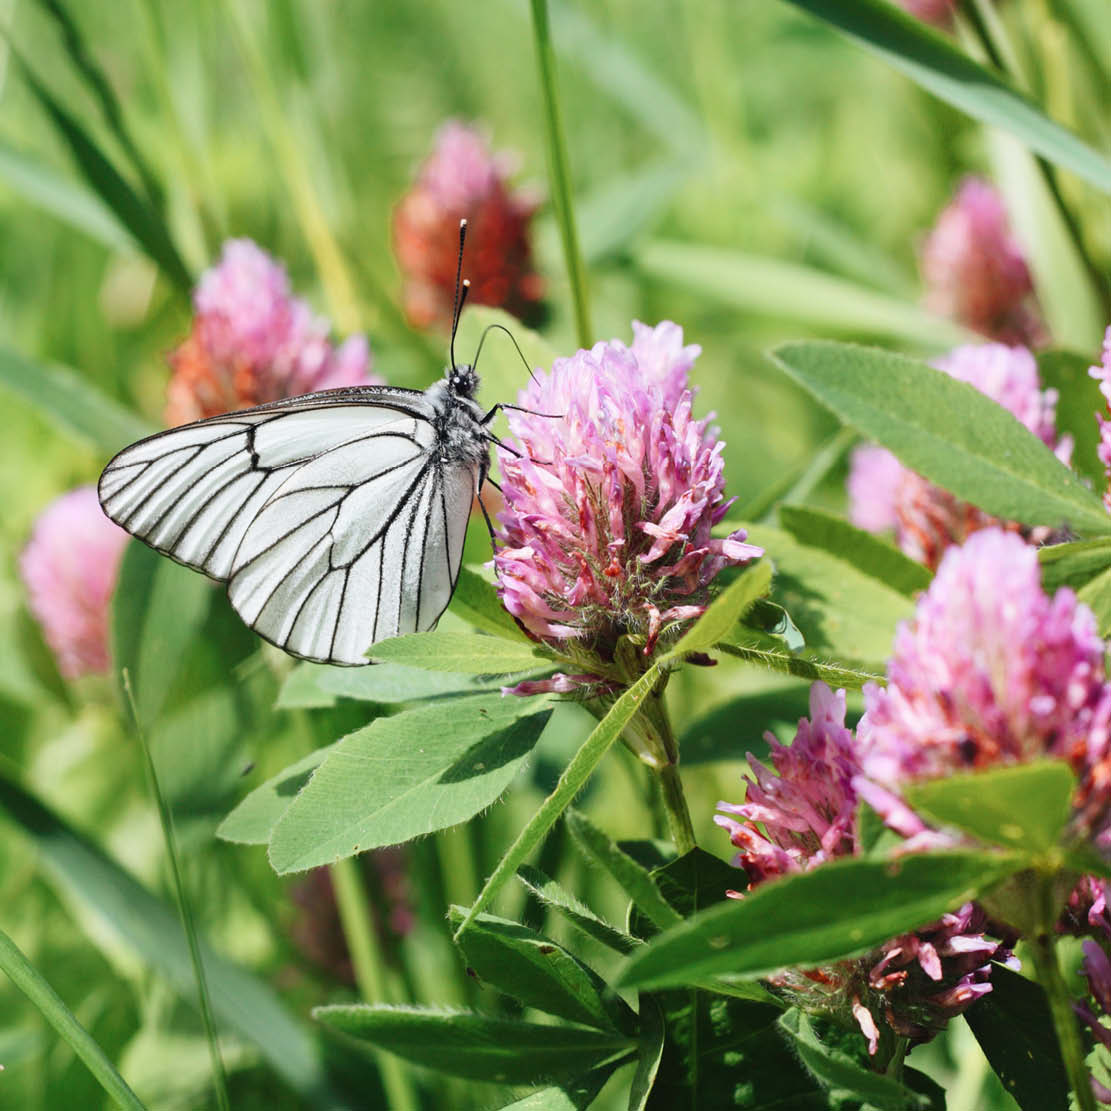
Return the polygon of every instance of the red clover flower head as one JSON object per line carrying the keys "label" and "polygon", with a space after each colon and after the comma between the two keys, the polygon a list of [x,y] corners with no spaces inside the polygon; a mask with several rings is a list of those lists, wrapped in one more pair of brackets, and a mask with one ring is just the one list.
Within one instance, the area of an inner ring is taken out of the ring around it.
{"label": "red clover flower head", "polygon": [[[1045,528],[1025,529],[1018,523],[1004,522],[963,501],[903,466],[888,450],[873,445],[862,445],[853,452],[848,483],[849,517],[858,527],[877,532],[893,528],[898,546],[908,555],[935,570],[948,546],[961,542],[974,532],[991,526],[1019,531],[1034,542],[1044,542],[1051,535]],[[1028,348],[994,343],[961,346],[931,364],[959,381],[967,382],[1005,408],[1067,463],[1072,451],[1071,437],[1058,437],[1055,424],[1056,390],[1042,390],[1035,360]]]}
{"label": "red clover flower head", "polygon": [[[733,863],[745,870],[752,887],[781,875],[809,870],[837,857],[854,855],[858,849],[856,817],[858,799],[854,785],[861,771],[856,741],[845,725],[845,691],[833,692],[821,682],[813,684],[810,696],[810,718],[801,720],[793,743],[786,747],[767,734],[775,773],[748,755],[753,778],[747,782],[744,804],[718,803],[727,814],[714,817],[740,850]],[[970,903],[915,932],[892,939],[866,956],[810,970],[787,969],[772,976],[768,984],[806,1008],[856,1022],[868,1041],[870,1054],[877,1052],[881,1021],[899,1035],[925,1042],[977,998],[989,991],[990,960],[1008,955],[983,935],[984,915]]]}
{"label": "red clover flower head", "polygon": [[[932,583],[918,603],[914,619],[899,626],[884,688],[871,683],[864,688],[866,712],[858,728],[864,776],[894,793],[903,783],[1048,757],[1066,759],[1080,781],[1074,802],[1076,834],[1099,838],[1111,825],[1111,686],[1105,674],[1104,649],[1093,614],[1065,587],[1050,598],[1043,590],[1036,551],[1012,533],[987,528],[946,554]],[[886,809],[881,791],[877,809]]]}
{"label": "red clover flower head", "polygon": [[405,279],[404,304],[409,321],[416,327],[450,328],[454,305],[459,220],[466,217],[471,231],[465,271],[471,283],[467,302],[502,307],[522,319],[531,318],[544,292],[544,281],[534,270],[531,254],[530,224],[539,202],[532,190],[512,189],[508,183],[517,159],[512,155],[492,153],[481,131],[457,121],[449,121],[438,132],[433,151],[419,171],[417,181],[398,206],[394,214],[393,237],[399,265]]}
{"label": "red clover flower head", "polygon": [[203,274],[193,294],[195,314],[191,333],[169,357],[174,373],[168,388],[167,424],[174,425],[312,391],[381,381],[370,374],[371,356],[365,335],[353,335],[337,348],[329,340],[330,325],[291,293],[286,269],[249,239],[235,239],[225,243],[220,262]]}
{"label": "red clover flower head", "polygon": [[713,538],[710,531],[726,513],[722,446],[706,420],[692,419],[693,392],[686,379],[700,348],[683,345],[682,329],[669,321],[652,328],[636,322],[632,347],[615,340],[561,359],[520,394],[520,405],[531,412],[510,412],[514,452],[499,450],[504,498],[495,561],[503,603],[531,634],[592,658],[610,659],[621,634],[646,634],[648,652],[663,625],[699,615],[706,601],[706,588],[724,566],[742,564],[762,554],[739,530],[724,538]]}
{"label": "red clover flower head", "polygon": [[106,517],[100,507],[95,488],[81,487],[55,499],[37,517],[30,540],[20,556],[20,569],[28,594],[29,608],[40,624],[46,641],[55,656],[60,673],[67,679],[107,672],[110,664],[108,623],[110,602],[128,535]]}
{"label": "red clover flower head", "polygon": [[1002,199],[994,187],[982,179],[967,176],[961,184],[952,202],[944,209],[921,249],[921,270],[927,290],[926,303],[929,308],[997,341],[1037,346],[1045,342],[1045,331],[1034,301],[1032,280],[1022,249],[1011,233]]}

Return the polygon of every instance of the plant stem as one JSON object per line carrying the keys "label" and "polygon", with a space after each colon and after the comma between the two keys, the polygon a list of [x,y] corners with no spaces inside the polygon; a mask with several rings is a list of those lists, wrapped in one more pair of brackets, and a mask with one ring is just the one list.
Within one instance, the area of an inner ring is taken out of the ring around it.
{"label": "plant stem", "polygon": [[174,833],[172,813],[160,787],[151,749],[139,719],[128,669],[122,670],[122,681],[145,760],[146,771],[159,816],[182,926],[185,933],[198,991],[199,1004],[213,1069],[213,1082],[220,1111],[230,1111],[225,1070],[217,1041],[206,977],[191,908],[184,889]]}
{"label": "plant stem", "polygon": [[97,1042],[81,1024],[51,986],[27,959],[7,934],[0,930],[0,967],[8,976],[16,987],[21,990],[70,1046],[117,1105],[132,1111],[144,1111],[144,1105],[120,1075]]}
{"label": "plant stem", "polygon": [[579,344],[584,348],[590,347],[593,339],[587,296],[585,270],[577,238],[565,138],[562,124],[555,70],[555,59],[551,39],[547,0],[531,0],[534,32],[543,99],[545,104],[550,174],[554,206],[572,293]]}
{"label": "plant stem", "polygon": [[[349,857],[332,864],[329,869],[344,936],[350,953],[357,984],[365,1002],[394,1002],[382,972],[384,965],[373,920],[370,911],[368,893],[357,860]],[[391,1054],[379,1051],[375,1056],[389,1108],[399,1111],[418,1111],[419,1103],[404,1066]]]}

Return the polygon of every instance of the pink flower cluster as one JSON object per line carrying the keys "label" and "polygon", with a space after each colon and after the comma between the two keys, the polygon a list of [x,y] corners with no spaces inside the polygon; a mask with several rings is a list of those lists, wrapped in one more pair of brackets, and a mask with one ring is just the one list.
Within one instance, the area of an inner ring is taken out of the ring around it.
{"label": "pink flower cluster", "polygon": [[[1050,536],[1045,529],[1024,530],[1019,523],[1004,522],[963,501],[903,466],[888,450],[872,445],[857,447],[852,458],[848,486],[850,520],[859,527],[878,532],[893,528],[899,547],[910,556],[935,570],[946,550],[980,529],[995,526],[1021,531],[1030,539],[1043,543]],[[1058,438],[1055,421],[1056,390],[1042,390],[1034,357],[1027,348],[998,344],[962,346],[931,364],[958,380],[969,383],[1009,411],[1067,463],[1072,449],[1071,437]]]}
{"label": "pink flower cluster", "polygon": [[[734,863],[745,871],[752,887],[780,875],[809,870],[837,857],[854,855],[857,850],[857,781],[861,772],[859,751],[853,733],[845,727],[845,695],[816,682],[810,690],[810,718],[801,720],[793,743],[786,747],[767,734],[774,773],[749,754],[753,778],[747,784],[744,804],[719,803],[719,809],[744,820],[718,814],[715,818],[740,850]],[[864,957],[810,970],[787,969],[772,976],[768,983],[804,1008],[855,1020],[875,1054],[879,1040],[879,1019],[901,1036],[926,1041],[989,989],[990,960],[1010,955],[983,935],[983,915],[969,903],[933,924],[894,939]]]}
{"label": "pink flower cluster", "polygon": [[1100,391],[1107,403],[1107,416],[1098,415],[1100,434],[1100,442],[1097,449],[1099,459],[1103,464],[1108,477],[1108,487],[1103,496],[1105,505],[1111,512],[1111,325],[1106,329],[1100,365],[1091,367],[1089,372],[1091,376],[1100,382]]}
{"label": "pink flower cluster", "polygon": [[60,673],[68,680],[109,670],[109,610],[119,565],[129,535],[105,517],[93,486],[77,488],[51,502],[37,518],[32,535],[20,558],[20,569],[27,591],[29,608],[42,627],[43,634],[56,659]]}
{"label": "pink flower cluster", "polygon": [[[914,620],[898,627],[886,688],[871,683],[864,688],[866,712],[858,728],[863,774],[875,784],[895,790],[905,782],[1056,756],[1069,762],[1080,782],[1074,803],[1076,833],[1097,838],[1111,825],[1111,686],[1105,673],[1104,650],[1093,614],[1065,587],[1050,599],[1042,589],[1036,551],[1013,534],[989,528],[946,555],[930,587],[918,604]],[[882,795],[868,798],[882,811]]]}
{"label": "pink flower cluster", "polygon": [[166,423],[174,425],[316,390],[380,381],[370,374],[371,356],[365,335],[353,335],[337,348],[329,341],[329,321],[313,313],[305,301],[292,295],[285,268],[249,239],[228,240],[218,264],[203,274],[194,293],[195,315],[191,334],[169,357],[174,373],[168,388]]}
{"label": "pink flower cluster", "polygon": [[520,405],[531,412],[511,412],[508,421],[517,441],[499,452],[504,497],[495,562],[504,606],[535,636],[564,642],[573,637],[584,653],[610,660],[617,639],[624,633],[646,633],[649,651],[662,627],[700,614],[708,584],[724,566],[741,564],[762,554],[740,530],[721,540],[710,533],[725,513],[722,446],[705,420],[694,420],[688,374],[700,348],[683,345],[682,329],[669,321],[652,328],[636,322],[632,347],[615,340],[555,361],[550,373],[542,374],[520,395]]}
{"label": "pink flower cluster", "polygon": [[544,282],[534,270],[531,255],[530,224],[539,202],[531,190],[511,189],[508,182],[517,160],[512,156],[492,154],[484,136],[476,129],[454,120],[444,125],[437,134],[433,152],[421,167],[416,184],[396,208],[393,230],[395,250],[405,280],[404,303],[408,318],[416,327],[450,327],[454,305],[459,219],[467,218],[470,228],[466,273],[471,282],[468,303],[500,306],[521,318],[529,318],[543,296]]}
{"label": "pink flower cluster", "polygon": [[1045,332],[1033,298],[1033,285],[1023,251],[1011,233],[1002,199],[992,185],[973,176],[962,181],[953,200],[944,210],[921,248],[921,269],[926,288],[926,304],[933,311],[954,319],[993,340],[1037,346],[1045,342]]}

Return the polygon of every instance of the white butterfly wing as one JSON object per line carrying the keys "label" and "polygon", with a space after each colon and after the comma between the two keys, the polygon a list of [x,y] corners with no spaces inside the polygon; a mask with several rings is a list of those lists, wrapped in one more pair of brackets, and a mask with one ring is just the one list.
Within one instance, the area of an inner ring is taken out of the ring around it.
{"label": "white butterfly wing", "polygon": [[367,647],[385,637],[431,628],[447,606],[457,578],[470,507],[479,482],[478,466],[439,460],[429,408],[418,392],[375,390],[353,398],[350,391],[320,394],[215,418],[159,434],[122,451],[107,467],[100,481],[101,502],[108,516],[150,545],[183,563],[228,582],[229,599],[245,621],[266,639],[293,654],[319,662],[364,665]]}

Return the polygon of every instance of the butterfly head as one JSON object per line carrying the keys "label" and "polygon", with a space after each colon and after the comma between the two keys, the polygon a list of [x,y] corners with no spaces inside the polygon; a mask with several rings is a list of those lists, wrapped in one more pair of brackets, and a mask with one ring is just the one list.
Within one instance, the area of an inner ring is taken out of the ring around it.
{"label": "butterfly head", "polygon": [[449,389],[452,395],[473,399],[477,392],[479,385],[479,378],[473,367],[468,364],[449,366],[445,373]]}

